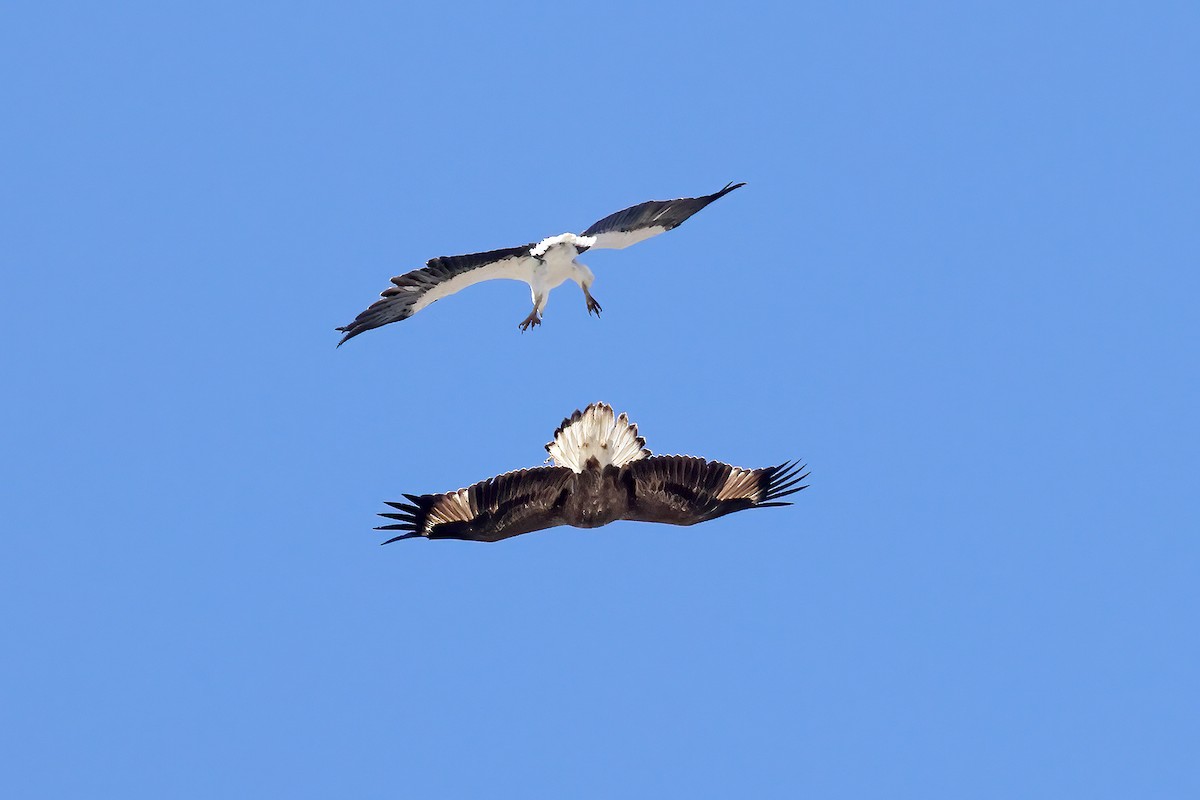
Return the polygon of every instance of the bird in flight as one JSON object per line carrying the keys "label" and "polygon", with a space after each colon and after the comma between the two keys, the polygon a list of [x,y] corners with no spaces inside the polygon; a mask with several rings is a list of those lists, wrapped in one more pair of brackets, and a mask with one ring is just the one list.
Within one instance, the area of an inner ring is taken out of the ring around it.
{"label": "bird in flight", "polygon": [[753,470],[690,456],[652,456],[625,413],[616,416],[610,406],[596,402],[564,419],[547,446],[549,466],[513,471],[443,494],[405,495],[407,502],[386,502],[396,511],[379,514],[395,522],[375,529],[404,532],[382,544],[418,537],[492,542],[561,525],[592,529],[620,519],[690,526],[744,509],[792,505],[780,499],[807,487],[800,483],[809,475],[798,461]]}
{"label": "bird in flight", "polygon": [[648,201],[614,213],[596,222],[581,234],[564,233],[522,246],[474,254],[432,258],[424,267],[390,279],[393,285],[382,292],[381,298],[357,316],[353,322],[336,330],[345,333],[338,346],[366,331],[407,318],[440,299],[481,281],[504,278],[524,281],[530,285],[533,309],[519,325],[522,331],[540,324],[550,291],[569,279],[581,286],[589,313],[600,315],[601,307],[589,292],[595,276],[587,266],[574,259],[588,249],[621,249],[675,228],[709,204],[745,184],[731,183],[719,191],[706,196],[662,201]]}

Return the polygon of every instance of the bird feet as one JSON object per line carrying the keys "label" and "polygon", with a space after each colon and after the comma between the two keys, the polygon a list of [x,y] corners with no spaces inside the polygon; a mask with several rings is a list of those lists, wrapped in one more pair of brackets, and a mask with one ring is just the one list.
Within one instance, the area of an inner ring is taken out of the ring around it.
{"label": "bird feet", "polygon": [[589,314],[595,313],[595,314],[599,319],[602,308],[598,302],[591,296],[587,294],[586,299],[587,310]]}
{"label": "bird feet", "polygon": [[538,315],[535,308],[518,326],[522,332],[523,332],[530,328],[541,324],[541,320]]}

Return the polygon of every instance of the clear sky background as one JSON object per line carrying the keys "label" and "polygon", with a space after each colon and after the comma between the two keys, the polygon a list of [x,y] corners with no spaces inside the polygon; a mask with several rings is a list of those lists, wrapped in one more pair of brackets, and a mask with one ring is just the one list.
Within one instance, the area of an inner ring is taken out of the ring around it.
{"label": "clear sky background", "polygon": [[[121,4],[15,2],[0,10],[0,331],[4,553],[0,565],[0,793],[7,797],[1200,797],[1197,311],[1200,202],[1200,14],[1192,3],[622,4]],[[440,492],[544,460],[543,445],[565,414],[599,399],[629,412],[656,453],[691,453],[753,467],[804,457],[812,479],[793,507],[747,512],[689,529],[621,522],[599,530],[560,529],[495,544],[413,541],[380,548],[374,514],[403,492]],[[737,180],[748,184],[672,232],[628,250],[588,253],[604,318],[589,318],[573,284],[553,293],[543,328],[521,335],[529,291],[515,282],[484,284],[335,350],[337,332],[398,275],[433,257],[509,246],[572,230],[638,201],[704,194]]]}

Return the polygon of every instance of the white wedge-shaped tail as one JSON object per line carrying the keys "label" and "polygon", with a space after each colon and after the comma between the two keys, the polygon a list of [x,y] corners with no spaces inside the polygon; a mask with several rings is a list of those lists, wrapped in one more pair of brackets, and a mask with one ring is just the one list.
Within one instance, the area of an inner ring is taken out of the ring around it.
{"label": "white wedge-shaped tail", "polygon": [[554,434],[554,440],[545,446],[554,465],[567,467],[577,473],[582,473],[593,457],[601,467],[609,465],[620,467],[650,456],[650,451],[645,448],[645,441],[638,433],[636,424],[630,423],[626,414],[615,415],[612,407],[603,403],[593,403],[582,411],[576,411],[561,424]]}

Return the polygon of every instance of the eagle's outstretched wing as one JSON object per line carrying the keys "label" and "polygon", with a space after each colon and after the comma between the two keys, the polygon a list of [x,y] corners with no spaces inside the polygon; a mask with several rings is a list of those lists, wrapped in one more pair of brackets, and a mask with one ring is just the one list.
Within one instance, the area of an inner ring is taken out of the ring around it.
{"label": "eagle's outstretched wing", "polygon": [[777,466],[748,470],[696,457],[668,455],[652,457],[637,461],[624,468],[633,486],[633,499],[625,519],[681,525],[691,525],[748,508],[791,505],[779,500],[806,487],[799,484],[808,474],[800,474],[805,467],[797,462],[786,462]]}
{"label": "eagle's outstretched wing", "polygon": [[379,515],[399,522],[378,527],[377,530],[407,531],[383,544],[421,535],[434,539],[458,539],[490,542],[563,524],[561,513],[562,504],[573,483],[573,471],[564,467],[540,467],[507,473],[454,492],[424,496],[404,495],[409,503],[387,502],[398,512]]}
{"label": "eagle's outstretched wing", "polygon": [[741,183],[731,184],[710,195],[694,198],[682,198],[665,201],[648,201],[609,215],[590,226],[581,236],[595,238],[595,243],[590,245],[592,249],[621,249],[677,227],[693,215],[711,203],[745,184]]}
{"label": "eagle's outstretched wing", "polygon": [[345,333],[338,346],[361,333],[389,323],[406,319],[437,300],[455,293],[468,286],[486,280],[506,278],[521,280],[527,279],[537,261],[530,253],[533,243],[524,246],[473,254],[435,258],[428,261],[427,266],[390,279],[393,285],[381,293],[381,298],[357,316],[353,323],[336,329]]}

